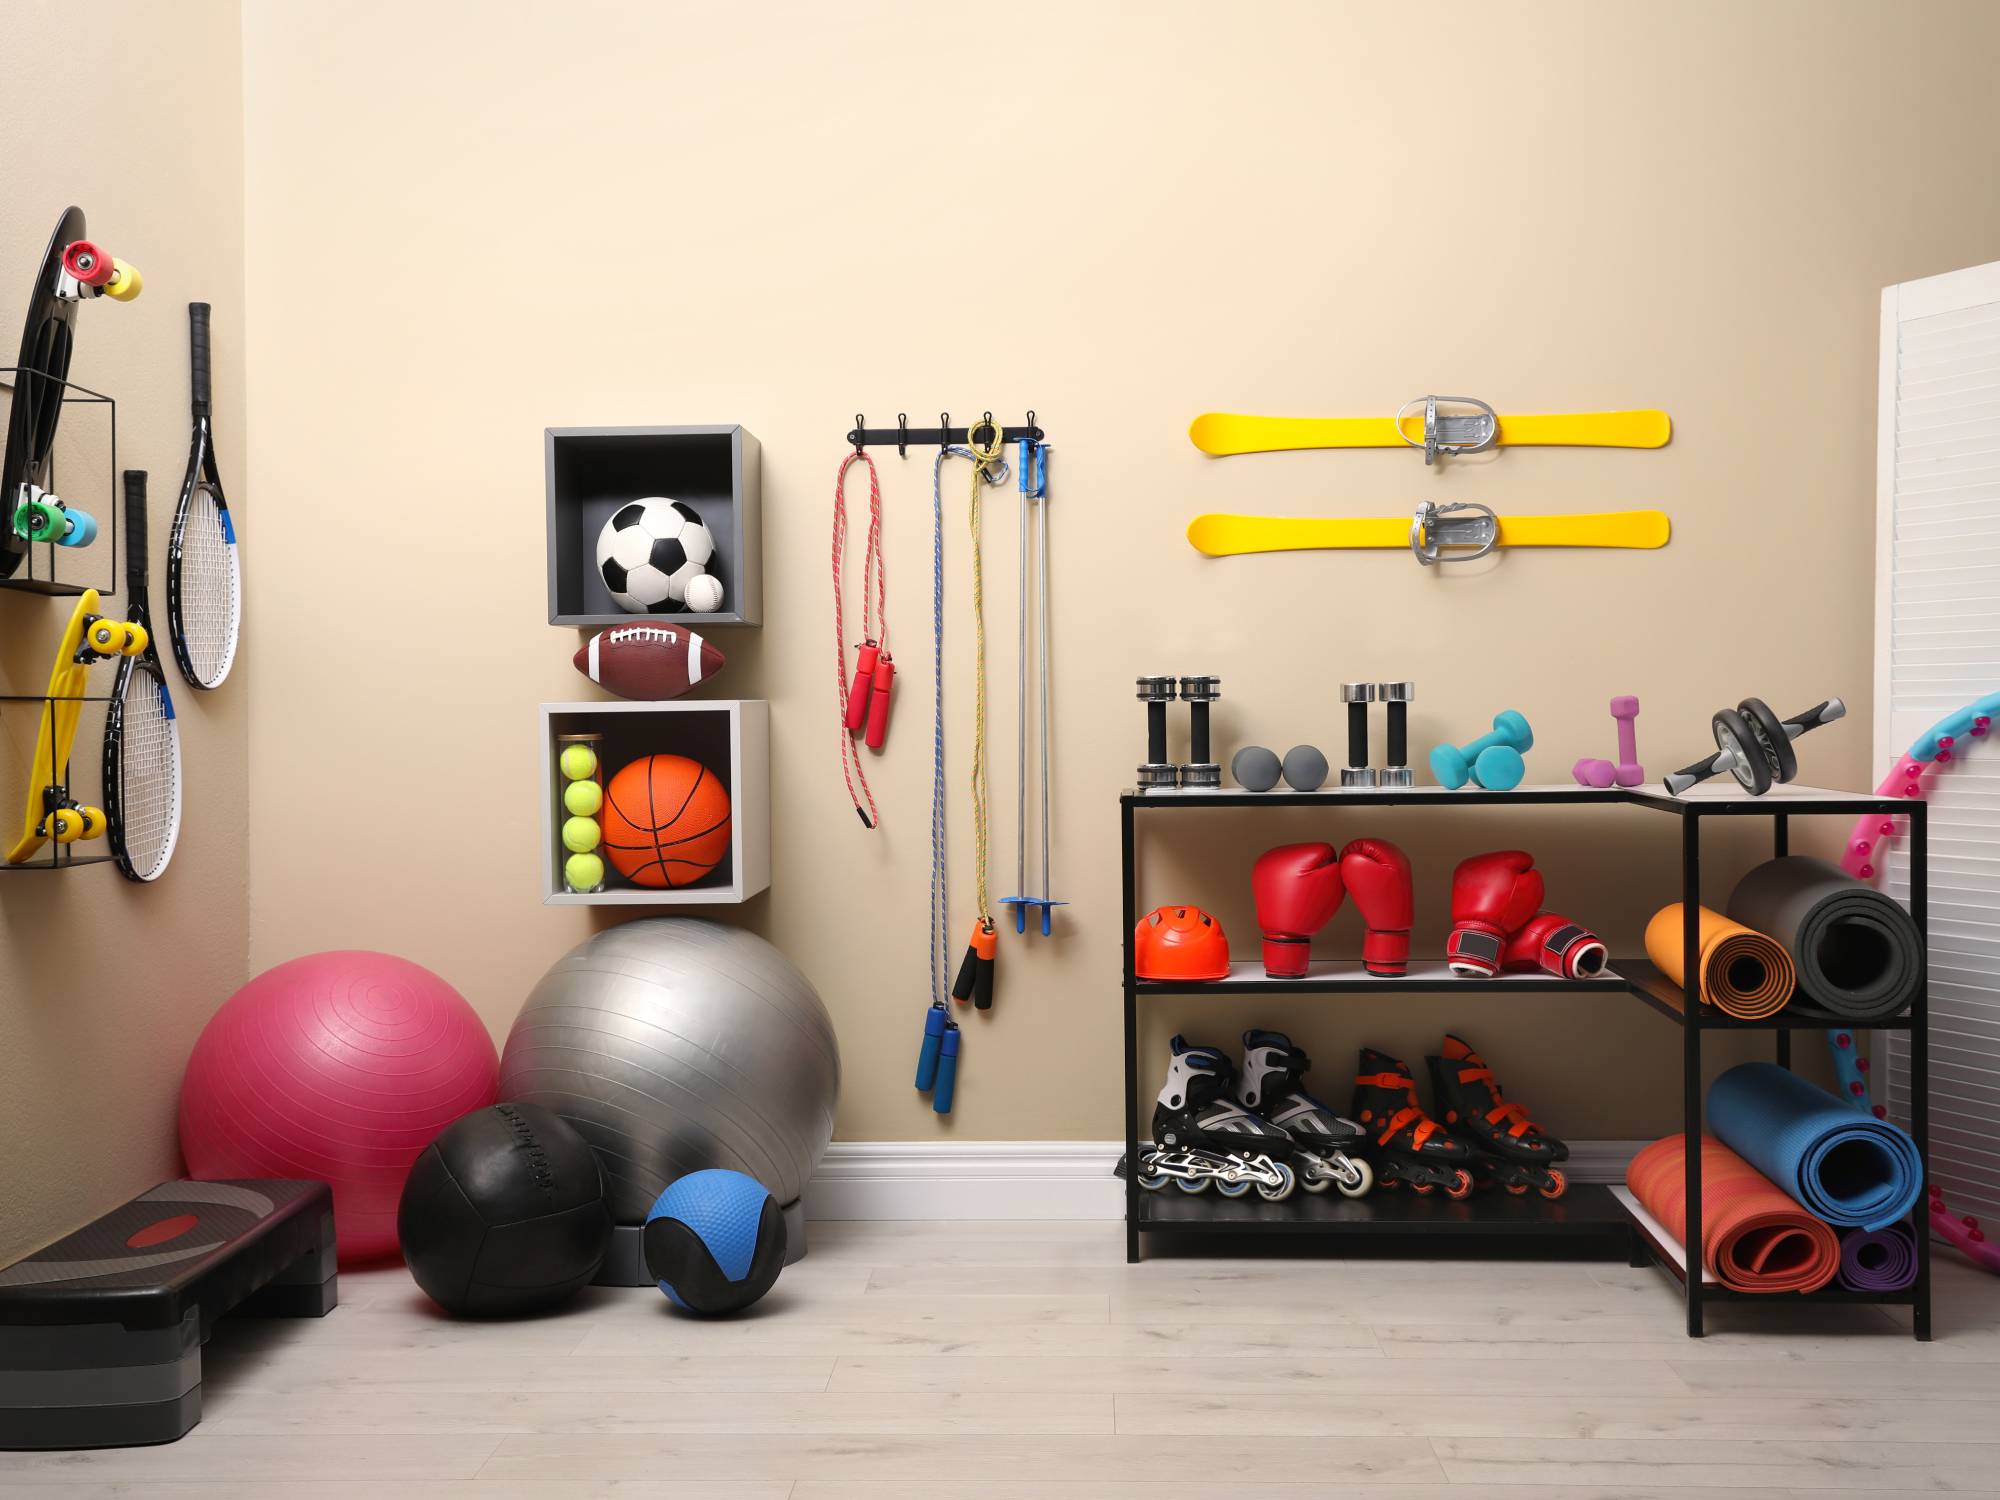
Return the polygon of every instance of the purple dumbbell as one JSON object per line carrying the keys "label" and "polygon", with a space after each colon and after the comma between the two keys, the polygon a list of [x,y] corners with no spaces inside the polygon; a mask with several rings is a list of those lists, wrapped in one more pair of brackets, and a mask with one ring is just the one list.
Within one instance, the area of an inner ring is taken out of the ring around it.
{"label": "purple dumbbell", "polygon": [[1573,776],[1577,784],[1601,789],[1615,786],[1636,786],[1644,783],[1644,769],[1637,761],[1635,721],[1641,707],[1635,695],[1619,695],[1610,700],[1610,710],[1618,726],[1619,760],[1615,763],[1599,758],[1582,758],[1573,765]]}

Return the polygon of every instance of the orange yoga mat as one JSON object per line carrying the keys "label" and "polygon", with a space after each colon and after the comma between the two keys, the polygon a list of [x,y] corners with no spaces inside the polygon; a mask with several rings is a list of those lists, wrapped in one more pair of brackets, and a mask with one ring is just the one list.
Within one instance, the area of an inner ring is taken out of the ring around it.
{"label": "orange yoga mat", "polygon": [[[1705,907],[1699,909],[1700,992],[1703,1001],[1738,1019],[1761,1019],[1777,1013],[1791,1000],[1797,983],[1794,962],[1781,943]],[[1664,907],[1650,920],[1645,936],[1645,949],[1652,963],[1676,985],[1683,984],[1683,908],[1679,902]]]}
{"label": "orange yoga mat", "polygon": [[[1725,1287],[1748,1292],[1810,1292],[1831,1284],[1841,1267],[1841,1247],[1836,1233],[1719,1140],[1702,1137],[1702,1263]],[[1684,1245],[1686,1239],[1685,1138],[1677,1134],[1648,1145],[1627,1165],[1626,1184],[1647,1211]]]}

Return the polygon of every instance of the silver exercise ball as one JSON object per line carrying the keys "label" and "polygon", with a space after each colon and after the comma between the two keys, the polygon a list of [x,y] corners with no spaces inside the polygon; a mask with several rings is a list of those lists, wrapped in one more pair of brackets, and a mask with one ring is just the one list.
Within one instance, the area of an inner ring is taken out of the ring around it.
{"label": "silver exercise ball", "polygon": [[[536,985],[510,1032],[501,1061],[500,1098],[545,1106],[566,1120],[593,1146],[603,1166],[613,1219],[629,1237],[626,1271],[634,1271],[639,1229],[656,1198],[673,1180],[700,1169],[723,1168],[745,1173],[766,1187],[785,1211],[792,1260],[805,1250],[801,1193],[831,1138],[841,1070],[835,1033],[826,1009],[807,978],[769,942],[741,929],[703,919],[658,916],[601,931],[573,949]],[[634,1282],[609,1263],[603,1280],[649,1285],[641,1267]]]}

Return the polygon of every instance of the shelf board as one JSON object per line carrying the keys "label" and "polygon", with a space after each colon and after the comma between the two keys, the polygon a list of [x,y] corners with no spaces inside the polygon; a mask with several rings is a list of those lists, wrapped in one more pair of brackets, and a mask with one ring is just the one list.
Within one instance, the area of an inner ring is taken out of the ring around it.
{"label": "shelf board", "polygon": [[[1795,1002],[1773,1016],[1758,1020],[1739,1020],[1711,1007],[1703,1008],[1699,1028],[1709,1031],[1845,1030],[1910,1031],[1913,1020],[1908,1012],[1894,1018],[1862,1022],[1841,1017]],[[1619,965],[1633,994],[1648,1006],[1678,1024],[1685,1025],[1683,990],[1647,959],[1622,960]]]}
{"label": "shelf board", "polygon": [[1635,788],[1592,788],[1566,784],[1532,784],[1501,792],[1472,787],[1454,790],[1431,784],[1406,788],[1325,788],[1310,792],[1286,790],[1255,792],[1239,787],[1204,790],[1124,790],[1120,802],[1137,809],[1171,810],[1267,807],[1406,806],[1595,805],[1647,808],[1686,816],[1822,814],[1859,816],[1867,813],[1908,811],[1907,799],[1789,784],[1774,787],[1762,797],[1753,797],[1725,777],[1721,784],[1703,783],[1674,798],[1655,782]]}
{"label": "shelf board", "polygon": [[1232,961],[1228,979],[1209,981],[1135,981],[1136,995],[1195,994],[1260,994],[1395,993],[1453,991],[1482,991],[1495,994],[1542,992],[1624,992],[1629,986],[1615,970],[1586,980],[1566,980],[1544,973],[1518,973],[1479,978],[1456,975],[1442,962],[1413,964],[1404,976],[1387,977],[1368,974],[1359,959],[1314,961],[1304,978],[1272,978],[1265,974],[1260,961]]}
{"label": "shelf board", "polygon": [[1188,1195],[1171,1186],[1159,1192],[1140,1191],[1137,1227],[1144,1234],[1267,1234],[1333,1237],[1448,1236],[1463,1238],[1586,1237],[1613,1241],[1621,1253],[1629,1243],[1628,1218],[1603,1184],[1575,1184],[1558,1200],[1486,1190],[1456,1202],[1439,1192],[1419,1196],[1406,1187],[1376,1188],[1360,1199],[1347,1199],[1332,1190],[1316,1195],[1298,1191],[1282,1203],[1266,1203],[1253,1193],[1226,1200],[1213,1190]]}
{"label": "shelf board", "polygon": [[[1701,1272],[1701,1294],[1704,1301],[1712,1299],[1756,1302],[1912,1305],[1917,1299],[1915,1287],[1894,1291],[1858,1291],[1832,1284],[1813,1292],[1781,1291],[1747,1291],[1725,1286],[1704,1266]],[[1686,1247],[1641,1206],[1627,1187],[1608,1188],[1610,1199],[1649,1251],[1653,1261],[1684,1288],[1688,1277]]]}

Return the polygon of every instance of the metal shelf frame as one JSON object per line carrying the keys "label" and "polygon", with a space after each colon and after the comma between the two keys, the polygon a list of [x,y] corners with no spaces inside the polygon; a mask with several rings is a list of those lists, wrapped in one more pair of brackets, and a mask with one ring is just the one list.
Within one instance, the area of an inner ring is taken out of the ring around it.
{"label": "metal shelf frame", "polygon": [[[1136,1163],[1140,1144],[1138,1003],[1161,994],[1392,993],[1476,990],[1491,1001],[1520,993],[1622,991],[1682,1028],[1682,1129],[1686,1144],[1687,1239],[1697,1266],[1702,1238],[1702,1052],[1704,1036],[1717,1032],[1770,1031],[1779,1065],[1790,1067],[1794,1030],[1899,1030],[1910,1035],[1911,1135],[1928,1173],[1928,975],[1906,1013],[1865,1026],[1806,1010],[1748,1023],[1714,1012],[1699,999],[1699,923],[1702,824],[1713,818],[1765,817],[1771,820],[1773,855],[1789,853],[1790,817],[1892,814],[1907,819],[1911,890],[1909,909],[1927,948],[1927,811],[1924,801],[1783,785],[1760,797],[1709,784],[1676,798],[1657,788],[1526,787],[1506,792],[1418,787],[1255,793],[1238,789],[1127,791],[1120,796],[1123,934],[1123,992],[1126,1160]],[[1525,978],[1471,979],[1421,970],[1398,980],[1369,979],[1352,962],[1318,962],[1303,980],[1269,980],[1251,963],[1226,980],[1197,984],[1143,982],[1135,974],[1138,815],[1182,809],[1523,806],[1599,804],[1648,808],[1680,817],[1684,984],[1676,986],[1644,959],[1615,960],[1610,974],[1585,982]],[[1688,1336],[1702,1336],[1705,1305],[1714,1301],[1855,1302],[1910,1306],[1915,1338],[1931,1338],[1931,1241],[1918,1209],[1918,1272],[1914,1286],[1898,1292],[1858,1293],[1831,1288],[1808,1299],[1792,1293],[1760,1298],[1702,1282],[1635,1222],[1626,1223],[1632,1265],[1657,1265],[1682,1286]],[[1255,1222],[1256,1205],[1201,1196],[1168,1212],[1153,1211],[1133,1172],[1126,1173],[1127,1261],[1140,1260],[1141,1234],[1170,1230],[1178,1236],[1241,1234]],[[1382,1230],[1380,1215],[1283,1213],[1285,1233],[1339,1237]],[[1483,1215],[1475,1198],[1448,1219],[1455,1233],[1520,1234],[1520,1211],[1512,1199]],[[1602,1236],[1603,1224],[1592,1214],[1569,1222],[1552,1215],[1536,1227],[1543,1233]],[[1416,1237],[1437,1233],[1442,1221],[1434,1209],[1397,1215],[1396,1231]]]}

